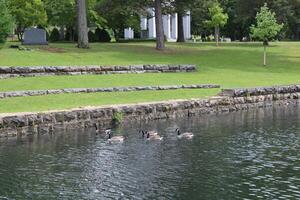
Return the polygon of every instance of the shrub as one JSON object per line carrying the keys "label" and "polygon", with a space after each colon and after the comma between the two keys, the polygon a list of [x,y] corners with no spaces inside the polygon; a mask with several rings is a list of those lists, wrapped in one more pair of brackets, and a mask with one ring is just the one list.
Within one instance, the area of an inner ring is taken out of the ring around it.
{"label": "shrub", "polygon": [[118,111],[113,114],[113,118],[112,121],[113,119],[113,124],[116,125],[118,125],[122,123],[123,119],[123,113],[119,111]]}
{"label": "shrub", "polygon": [[77,31],[71,27],[68,27],[65,35],[65,40],[68,41],[77,41],[78,39]]}
{"label": "shrub", "polygon": [[12,31],[13,27],[13,19],[10,13],[9,12],[8,8],[7,8],[5,0],[0,0],[0,43],[4,43],[6,40],[8,36]]}
{"label": "shrub", "polygon": [[111,42],[111,38],[109,34],[106,30],[102,29],[104,30],[101,30],[100,35],[100,42]]}
{"label": "shrub", "polygon": [[94,32],[90,31],[88,33],[89,42],[96,42],[97,41],[96,34]]}
{"label": "shrub", "polygon": [[60,40],[60,34],[58,29],[56,28],[54,28],[51,33],[49,39],[51,42],[56,42]]}
{"label": "shrub", "polygon": [[108,32],[104,29],[97,28],[95,32],[95,37],[97,42],[110,42],[111,40],[111,38]]}
{"label": "shrub", "polygon": [[65,40],[67,41],[71,41],[72,37],[71,39],[72,35],[71,37],[72,34],[71,33],[72,31],[73,30],[68,27],[65,35]]}
{"label": "shrub", "polygon": [[99,28],[98,27],[95,31],[95,38],[98,43],[100,40],[100,35],[101,29]]}

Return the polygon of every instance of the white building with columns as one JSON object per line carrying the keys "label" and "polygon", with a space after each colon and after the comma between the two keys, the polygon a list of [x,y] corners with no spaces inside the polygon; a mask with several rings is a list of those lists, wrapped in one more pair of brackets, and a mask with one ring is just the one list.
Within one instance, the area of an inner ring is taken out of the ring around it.
{"label": "white building with columns", "polygon": [[[141,38],[146,39],[152,39],[156,38],[156,28],[155,17],[155,13],[153,9],[149,9],[149,15],[150,17],[141,16],[141,25],[140,23],[141,31]],[[168,41],[176,41],[178,37],[178,16],[176,12],[175,14],[173,14],[163,15],[163,23],[164,33]],[[183,26],[185,39],[191,39],[192,35],[191,34],[191,17],[190,12],[187,12],[185,16],[183,18]],[[130,27],[124,30],[124,38],[127,39],[134,39],[134,30]]]}

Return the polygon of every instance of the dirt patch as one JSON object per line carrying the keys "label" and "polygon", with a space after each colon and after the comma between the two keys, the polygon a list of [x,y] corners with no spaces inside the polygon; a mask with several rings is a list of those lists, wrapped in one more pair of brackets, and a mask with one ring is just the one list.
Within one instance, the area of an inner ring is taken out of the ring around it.
{"label": "dirt patch", "polygon": [[44,51],[50,52],[53,53],[64,53],[67,51],[65,49],[61,48],[47,47],[40,47],[39,50]]}

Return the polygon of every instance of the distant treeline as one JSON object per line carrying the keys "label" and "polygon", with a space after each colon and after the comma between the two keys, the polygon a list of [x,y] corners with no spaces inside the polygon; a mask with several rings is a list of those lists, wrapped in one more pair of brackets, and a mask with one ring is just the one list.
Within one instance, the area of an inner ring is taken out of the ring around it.
{"label": "distant treeline", "polygon": [[[233,40],[237,40],[248,39],[250,35],[250,26],[255,23],[255,16],[262,6],[266,3],[271,10],[276,13],[277,20],[280,24],[283,23],[284,27],[279,35],[279,39],[292,40],[300,40],[300,0],[220,0],[219,2],[229,16],[228,21],[225,27],[221,31],[223,36],[229,37]],[[192,30],[193,34],[205,36],[211,34],[211,29],[207,28],[204,22],[209,16],[207,11],[211,4],[211,2],[215,2],[215,0],[195,0],[196,5],[191,8],[192,14]]]}
{"label": "distant treeline", "polygon": [[[230,38],[233,40],[246,40],[250,38],[250,26],[255,23],[255,16],[265,2],[271,10],[276,13],[277,20],[280,24],[284,23],[284,27],[279,34],[278,39],[285,40],[300,40],[300,0],[204,0],[158,0],[161,2],[163,13],[178,13],[178,16],[183,16],[187,11],[191,11],[192,19],[192,31],[193,35],[200,35],[204,38],[214,33],[214,31],[206,22],[210,20],[209,9],[217,1],[228,16],[228,20],[225,26],[220,28],[221,36]],[[56,38],[72,40],[76,39],[77,26],[77,22],[76,18],[77,12],[76,0],[0,0],[1,13],[0,24],[5,24],[5,32],[3,27],[0,36],[0,40],[4,40],[5,36],[12,26],[7,22],[14,21],[15,32],[21,41],[26,27],[37,26],[52,30],[56,26],[60,32],[56,31],[56,35],[61,34]],[[134,28],[137,38],[140,31],[140,16],[147,14],[145,8],[154,7],[154,0],[86,0],[87,5],[88,25],[94,29],[98,28],[106,31],[117,40],[123,37],[124,28],[130,27]],[[89,34],[94,37],[94,31]]]}

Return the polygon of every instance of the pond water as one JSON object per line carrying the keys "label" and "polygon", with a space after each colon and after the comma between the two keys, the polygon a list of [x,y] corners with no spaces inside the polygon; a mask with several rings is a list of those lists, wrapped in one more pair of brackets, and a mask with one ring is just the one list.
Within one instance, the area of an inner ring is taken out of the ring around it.
{"label": "pond water", "polygon": [[[123,144],[109,144],[103,135],[96,135],[94,130],[80,130],[56,133],[52,136],[41,136],[32,138],[4,140],[0,141],[0,199],[146,199],[295,199],[300,199],[300,107],[291,107],[289,108],[272,108],[217,115],[209,115],[199,118],[159,121],[142,124],[128,124],[113,130],[116,134],[122,134],[127,137]],[[164,141],[144,141],[136,131],[142,127],[152,130],[158,130],[164,137]],[[194,140],[178,140],[174,131],[178,126],[184,131],[192,131],[195,135]]]}

